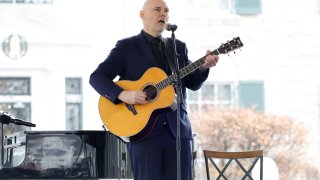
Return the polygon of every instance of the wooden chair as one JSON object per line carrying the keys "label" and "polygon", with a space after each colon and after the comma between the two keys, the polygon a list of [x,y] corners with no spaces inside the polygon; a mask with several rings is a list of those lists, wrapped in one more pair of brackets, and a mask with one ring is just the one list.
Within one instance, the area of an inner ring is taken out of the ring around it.
{"label": "wooden chair", "polygon": [[[260,161],[260,180],[264,179],[263,178],[263,150],[250,151],[242,152],[222,152],[216,151],[204,150],[204,154],[206,167],[207,179],[210,180],[210,174],[208,160],[210,160],[210,161],[215,168],[218,173],[217,180],[221,178],[222,177],[226,180],[228,179],[225,174],[226,171],[230,164],[234,161],[237,166],[243,171],[244,175],[241,179],[243,180],[246,179],[253,179],[251,174],[254,167],[258,161],[259,159]],[[222,171],[215,161],[216,159],[223,160],[227,162],[222,169]],[[248,160],[251,159],[251,163],[249,168],[245,169],[242,163],[244,159]]]}

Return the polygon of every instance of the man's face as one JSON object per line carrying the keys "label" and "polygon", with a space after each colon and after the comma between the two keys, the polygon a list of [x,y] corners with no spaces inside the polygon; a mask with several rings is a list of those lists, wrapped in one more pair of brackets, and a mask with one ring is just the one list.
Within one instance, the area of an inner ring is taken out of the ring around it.
{"label": "man's face", "polygon": [[169,18],[168,13],[169,13],[169,9],[166,4],[163,0],[147,0],[143,7],[143,8],[140,12],[140,16],[142,20],[144,26],[144,30],[148,33],[153,36],[160,36],[163,31],[167,23]]}

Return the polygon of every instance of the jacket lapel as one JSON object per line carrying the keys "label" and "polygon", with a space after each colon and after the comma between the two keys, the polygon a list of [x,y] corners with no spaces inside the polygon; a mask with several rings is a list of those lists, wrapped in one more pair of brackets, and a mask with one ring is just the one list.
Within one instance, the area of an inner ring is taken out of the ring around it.
{"label": "jacket lapel", "polygon": [[165,55],[167,60],[170,67],[171,72],[174,72],[175,68],[175,64],[174,53],[172,44],[172,40],[169,38],[163,38],[164,43]]}
{"label": "jacket lapel", "polygon": [[152,52],[152,48],[148,42],[147,41],[143,33],[141,31],[141,33],[137,35],[137,37],[139,41],[137,49],[142,52],[143,56],[142,58],[146,65],[150,66],[151,67],[155,67],[157,66],[157,62]]}

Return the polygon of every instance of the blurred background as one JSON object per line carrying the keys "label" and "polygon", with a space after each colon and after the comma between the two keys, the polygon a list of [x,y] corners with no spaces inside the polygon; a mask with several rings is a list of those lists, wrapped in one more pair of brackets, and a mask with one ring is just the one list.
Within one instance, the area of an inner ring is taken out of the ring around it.
{"label": "blurred background", "polygon": [[[196,138],[196,145],[199,150],[204,148],[223,151],[264,149],[265,155],[271,157],[277,164],[281,179],[319,179],[320,149],[320,50],[320,0],[286,0],[282,1],[272,0],[265,1],[259,0],[167,0],[170,11],[170,22],[179,26],[175,34],[178,39],[187,43],[189,58],[194,61],[203,56],[207,49],[213,50],[236,37],[240,37],[244,47],[229,54],[221,55],[218,66],[212,68],[208,79],[200,91],[188,91],[188,107]],[[102,130],[102,123],[98,111],[98,102],[99,96],[88,83],[89,77],[99,63],[107,57],[117,40],[138,34],[142,28],[139,12],[144,1],[140,0],[11,0],[0,0],[0,110],[8,112],[16,117],[37,124],[35,128],[12,125],[4,125],[4,135],[27,130],[43,131],[48,130]],[[204,162],[200,155],[196,162],[196,179],[205,179]],[[164,36],[170,37],[170,33],[165,31]]]}

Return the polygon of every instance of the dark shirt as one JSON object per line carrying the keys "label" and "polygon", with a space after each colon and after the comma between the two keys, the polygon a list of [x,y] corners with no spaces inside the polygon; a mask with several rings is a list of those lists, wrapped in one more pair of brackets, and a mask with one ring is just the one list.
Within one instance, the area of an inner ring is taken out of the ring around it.
{"label": "dark shirt", "polygon": [[170,68],[168,64],[168,60],[165,54],[165,45],[163,41],[163,37],[161,35],[157,37],[154,37],[149,34],[143,30],[142,31],[145,36],[147,40],[150,44],[152,47],[153,54],[155,55],[157,61],[158,67],[164,70],[168,75],[171,74]]}

